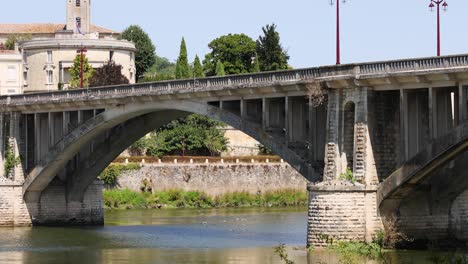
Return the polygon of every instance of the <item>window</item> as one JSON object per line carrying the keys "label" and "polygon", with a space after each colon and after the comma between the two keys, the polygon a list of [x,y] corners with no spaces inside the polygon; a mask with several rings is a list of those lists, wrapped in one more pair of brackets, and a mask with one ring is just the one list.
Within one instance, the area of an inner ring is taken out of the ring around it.
{"label": "window", "polygon": [[47,61],[48,63],[52,63],[52,51],[47,51]]}
{"label": "window", "polygon": [[77,17],[76,20],[76,25],[79,31],[80,29],[81,31],[81,17]]}
{"label": "window", "polygon": [[76,0],[76,7],[80,7],[81,5],[80,4],[80,0]]}
{"label": "window", "polygon": [[114,51],[110,51],[109,54],[109,61],[113,61],[114,53]]}
{"label": "window", "polygon": [[46,70],[47,78],[47,84],[53,84],[53,71],[49,70],[47,72]]}
{"label": "window", "polygon": [[16,67],[13,65],[9,65],[8,68],[8,81],[16,81]]}

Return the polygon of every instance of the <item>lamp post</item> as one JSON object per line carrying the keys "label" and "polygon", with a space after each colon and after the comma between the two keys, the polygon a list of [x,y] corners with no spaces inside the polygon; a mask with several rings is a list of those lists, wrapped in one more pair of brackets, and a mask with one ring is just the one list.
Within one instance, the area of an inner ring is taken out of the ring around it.
{"label": "lamp post", "polygon": [[[340,0],[336,0],[336,63],[337,65],[341,64],[341,60],[340,58],[341,54],[340,47],[340,1],[343,3],[346,3],[346,0]],[[330,4],[332,7],[335,3],[335,0],[330,0]]]}
{"label": "lamp post", "polygon": [[86,48],[82,46],[77,51],[80,55],[80,88],[84,88],[84,53],[88,51],[87,50]]}
{"label": "lamp post", "polygon": [[434,7],[437,7],[437,56],[440,56],[441,45],[440,34],[440,5],[442,5],[443,10],[447,12],[448,4],[445,0],[430,0],[430,4],[429,7],[431,12],[432,12]]}

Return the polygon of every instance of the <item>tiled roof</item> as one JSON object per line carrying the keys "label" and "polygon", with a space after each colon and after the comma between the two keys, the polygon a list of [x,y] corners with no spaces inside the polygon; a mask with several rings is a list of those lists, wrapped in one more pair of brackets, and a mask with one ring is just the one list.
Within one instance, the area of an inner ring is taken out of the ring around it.
{"label": "tiled roof", "polygon": [[[64,30],[66,26],[65,24],[58,24],[46,23],[44,24],[0,24],[0,34],[52,34],[59,30]],[[107,33],[117,33],[115,31],[93,25],[91,25],[90,32]]]}

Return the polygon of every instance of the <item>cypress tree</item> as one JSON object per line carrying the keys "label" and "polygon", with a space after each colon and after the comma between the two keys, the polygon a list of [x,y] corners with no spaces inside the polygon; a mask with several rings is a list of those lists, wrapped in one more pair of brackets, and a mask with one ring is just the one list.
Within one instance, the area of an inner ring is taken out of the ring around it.
{"label": "cypress tree", "polygon": [[189,65],[188,61],[187,50],[185,40],[186,39],[182,38],[180,49],[179,57],[178,57],[176,65],[176,79],[184,79],[189,78],[191,77]]}
{"label": "cypress tree", "polygon": [[288,69],[288,64],[289,56],[286,50],[281,46],[279,33],[276,30],[276,25],[272,24],[262,28],[262,30],[264,35],[259,37],[256,43],[257,45],[257,52],[261,71],[270,71]]}
{"label": "cypress tree", "polygon": [[217,61],[216,68],[216,76],[225,76],[225,72],[224,65],[221,61]]}
{"label": "cypress tree", "polygon": [[198,56],[198,54],[195,58],[194,63],[194,77],[199,78],[205,77],[204,74],[202,65],[200,60]]}

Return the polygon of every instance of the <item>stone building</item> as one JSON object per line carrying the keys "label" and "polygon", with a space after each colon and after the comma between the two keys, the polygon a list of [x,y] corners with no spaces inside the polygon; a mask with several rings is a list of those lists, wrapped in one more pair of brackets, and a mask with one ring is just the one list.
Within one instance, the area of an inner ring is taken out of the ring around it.
{"label": "stone building", "polygon": [[23,77],[22,79],[23,69],[22,56],[18,49],[17,45],[14,50],[6,50],[1,48],[4,47],[0,45],[0,95],[17,94],[22,93],[23,83]]}
{"label": "stone building", "polygon": [[[0,24],[0,43],[5,43],[9,35],[22,35],[32,40],[20,42],[19,49],[22,55],[24,72],[21,76],[24,80],[24,86],[21,92],[35,92],[57,90],[60,86],[67,90],[70,77],[69,70],[73,63],[73,59],[77,56],[77,49],[83,48],[87,49],[86,55],[93,68],[98,68],[108,61],[112,60],[117,64],[122,66],[122,74],[128,78],[131,84],[135,82],[135,54],[136,49],[133,43],[117,39],[120,33],[91,24],[91,0],[67,0],[67,13],[66,24]],[[0,78],[0,82],[5,81]]]}

